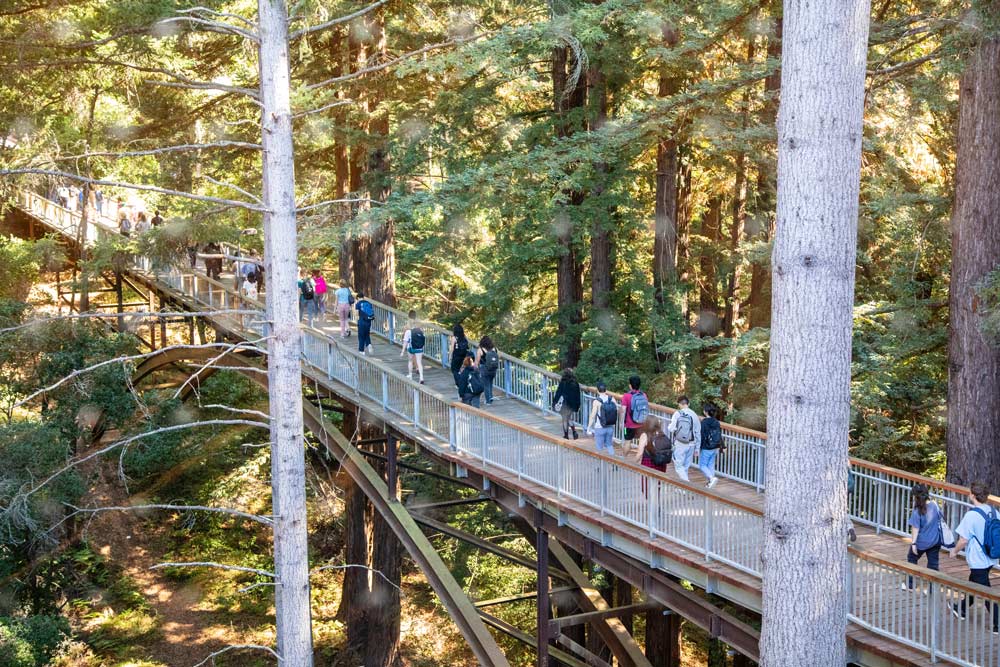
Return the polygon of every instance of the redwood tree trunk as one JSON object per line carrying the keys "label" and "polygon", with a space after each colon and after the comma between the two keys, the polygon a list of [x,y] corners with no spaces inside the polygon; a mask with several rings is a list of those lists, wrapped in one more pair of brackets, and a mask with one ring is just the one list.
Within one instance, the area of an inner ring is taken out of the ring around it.
{"label": "redwood tree trunk", "polygon": [[988,273],[1000,267],[1000,27],[1000,0],[979,3],[984,25],[993,25],[993,33],[985,38],[971,55],[961,80],[960,91],[955,203],[952,218],[952,265],[949,304],[950,319],[947,448],[947,477],[950,482],[966,485],[975,480],[984,480],[995,492],[1000,486],[1000,449],[996,445],[1000,432],[1000,348],[990,345],[979,330],[980,316],[975,287]]}
{"label": "redwood tree trunk", "polygon": [[676,613],[665,614],[659,611],[650,611],[645,613],[646,625],[645,654],[653,667],[681,667],[681,630],[682,618]]}
{"label": "redwood tree trunk", "polygon": [[[581,334],[583,287],[581,262],[575,238],[576,217],[584,196],[578,191],[564,192],[567,202],[558,207],[555,224],[557,241],[559,246],[557,261],[557,296],[559,333],[563,342],[560,357],[561,367],[575,367],[579,362],[581,351]],[[576,129],[565,117],[566,111],[584,106],[586,81],[583,75],[570,90],[567,69],[572,66],[566,46],[558,46],[553,51],[552,81],[554,110],[558,118],[556,135],[563,137],[573,133]]]}
{"label": "redwood tree trunk", "polygon": [[274,557],[276,578],[275,599],[278,652],[285,664],[309,667],[313,664],[311,633],[310,594],[300,356],[300,333],[298,312],[296,211],[288,46],[288,17],[285,0],[258,0],[260,42],[259,53],[263,169],[264,237],[267,281],[266,306],[269,324],[268,365]]}
{"label": "redwood tree trunk", "polygon": [[[658,304],[663,305],[665,288],[677,280],[677,257],[678,231],[677,227],[678,159],[676,128],[670,128],[665,136],[661,137],[657,145],[654,213],[653,277],[654,295]],[[657,95],[662,98],[669,98],[678,92],[680,81],[665,68],[660,69]],[[673,28],[666,25],[662,29],[664,45],[669,48],[677,44],[677,35]]]}
{"label": "redwood tree trunk", "polygon": [[843,667],[846,662],[846,529],[847,447],[850,416],[850,372],[864,90],[870,5],[869,0],[838,0],[819,4],[805,0],[785,0],[781,105],[778,123],[778,185],[776,241],[772,256],[773,304],[768,391],[768,444],[762,565],[763,621],[760,644],[763,666]]}
{"label": "redwood tree trunk", "polygon": [[[774,210],[776,203],[776,191],[775,166],[772,160],[762,151],[764,158],[757,162],[757,180],[756,217],[758,228],[755,233],[758,239],[767,242],[773,238]],[[770,270],[764,263],[754,262],[751,271],[751,281],[748,307],[749,327],[770,327],[771,305],[771,293]],[[761,123],[770,128],[776,125],[781,72],[779,69],[764,79],[765,100]],[[769,37],[767,49],[768,60],[781,58],[782,19],[779,15],[776,21],[774,34]],[[780,2],[771,3],[780,11]],[[773,140],[776,144],[776,131]]]}
{"label": "redwood tree trunk", "polygon": [[[747,173],[749,166],[746,152],[742,150],[735,155],[735,184],[729,240],[730,259],[733,265],[727,285],[723,323],[723,332],[726,337],[734,336],[739,313],[739,293],[743,272],[743,261],[739,254],[739,246],[742,240],[746,223],[747,197]],[[745,87],[741,102],[741,128],[745,132],[749,124],[750,102],[750,89]],[[756,55],[754,38],[750,36],[746,53],[748,66],[752,66]]]}
{"label": "redwood tree trunk", "polygon": [[722,204],[722,197],[714,196],[708,201],[708,207],[702,219],[701,235],[710,242],[702,246],[699,262],[699,308],[703,314],[707,312],[718,315],[718,297],[716,263],[717,257],[715,249],[720,238],[720,224]]}
{"label": "redwood tree trunk", "polygon": [[[609,331],[614,327],[609,317],[612,286],[613,264],[611,232],[614,222],[614,212],[612,208],[596,207],[602,211],[607,211],[607,215],[597,215],[593,222],[591,234],[591,299],[598,326]],[[588,78],[590,101],[592,117],[590,131],[599,132],[605,126],[608,114],[608,95],[606,79],[599,64],[590,68]],[[609,168],[607,163],[600,162],[595,165],[595,172],[598,182],[592,194],[599,201],[606,191]]]}

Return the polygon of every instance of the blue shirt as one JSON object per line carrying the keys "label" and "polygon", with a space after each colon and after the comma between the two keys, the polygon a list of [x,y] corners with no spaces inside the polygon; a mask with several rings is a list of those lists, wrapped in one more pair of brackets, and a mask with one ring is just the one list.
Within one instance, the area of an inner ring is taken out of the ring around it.
{"label": "blue shirt", "polygon": [[937,504],[932,501],[927,503],[924,515],[914,508],[908,522],[909,526],[918,529],[917,538],[915,544],[918,550],[924,550],[934,547],[942,542],[942,534],[940,520],[941,515]]}
{"label": "blue shirt", "polygon": [[339,287],[335,292],[338,304],[349,304],[350,300],[351,292],[349,288],[345,287]]}
{"label": "blue shirt", "polygon": [[[967,511],[955,532],[960,536],[966,538],[969,542],[965,549],[965,555],[967,563],[970,569],[985,569],[996,565],[997,561],[989,558],[985,553],[982,546],[982,542],[985,536],[985,529],[986,521],[982,515],[974,509]],[[983,508],[987,515],[997,510],[988,507]]]}

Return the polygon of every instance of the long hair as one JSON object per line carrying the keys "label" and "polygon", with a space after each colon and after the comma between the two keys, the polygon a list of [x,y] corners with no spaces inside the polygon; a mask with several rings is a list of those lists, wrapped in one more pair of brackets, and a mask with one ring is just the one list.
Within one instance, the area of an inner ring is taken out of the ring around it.
{"label": "long hair", "polygon": [[456,340],[462,340],[466,338],[465,334],[464,329],[461,324],[455,324],[452,329],[452,333]]}
{"label": "long hair", "polygon": [[927,486],[918,482],[912,488],[911,495],[914,508],[922,515],[926,513],[926,509],[929,496],[929,490]]}
{"label": "long hair", "polygon": [[641,433],[645,433],[647,436],[647,442],[651,443],[656,436],[663,434],[663,424],[660,418],[653,415],[648,415],[643,423],[641,427]]}
{"label": "long hair", "polygon": [[570,367],[566,367],[562,372],[561,378],[563,381],[572,382],[576,381],[575,370]]}

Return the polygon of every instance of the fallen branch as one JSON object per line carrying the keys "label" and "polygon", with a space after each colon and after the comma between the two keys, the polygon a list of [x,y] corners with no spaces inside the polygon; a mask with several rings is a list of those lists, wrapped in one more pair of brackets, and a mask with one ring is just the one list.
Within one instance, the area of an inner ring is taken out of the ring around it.
{"label": "fallen branch", "polygon": [[279,654],[269,647],[255,644],[241,644],[228,646],[218,651],[213,652],[203,660],[191,667],[201,667],[210,661],[214,666],[215,662],[214,659],[219,656],[231,651],[238,650],[261,650],[270,653],[280,663],[283,661]]}

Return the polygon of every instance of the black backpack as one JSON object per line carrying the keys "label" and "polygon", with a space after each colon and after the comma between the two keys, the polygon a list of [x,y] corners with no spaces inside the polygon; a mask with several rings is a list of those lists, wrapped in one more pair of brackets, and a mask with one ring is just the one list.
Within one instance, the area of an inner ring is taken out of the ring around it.
{"label": "black backpack", "polygon": [[495,347],[488,351],[485,356],[485,367],[488,373],[495,374],[499,368],[500,363],[498,353]]}
{"label": "black backpack", "polygon": [[425,343],[425,336],[421,328],[414,328],[411,330],[410,341],[410,348],[416,350],[423,350]]}
{"label": "black backpack", "polygon": [[609,396],[607,401],[602,401],[601,404],[599,414],[599,419],[602,427],[616,426],[618,418],[618,409],[614,399]]}
{"label": "black backpack", "polygon": [[307,301],[314,299],[315,294],[313,282],[311,278],[308,278],[303,280],[300,290],[303,299]]}
{"label": "black backpack", "polygon": [[653,452],[651,458],[654,465],[660,466],[664,466],[672,459],[672,445],[669,437],[662,433],[653,438],[652,443]]}
{"label": "black backpack", "polygon": [[468,388],[469,392],[474,396],[478,396],[482,394],[485,389],[482,378],[477,372],[474,371],[470,373]]}
{"label": "black backpack", "polygon": [[703,423],[702,427],[704,428],[706,443],[705,449],[711,450],[718,449],[722,444],[722,432],[721,425],[718,421],[714,420],[707,424]]}

